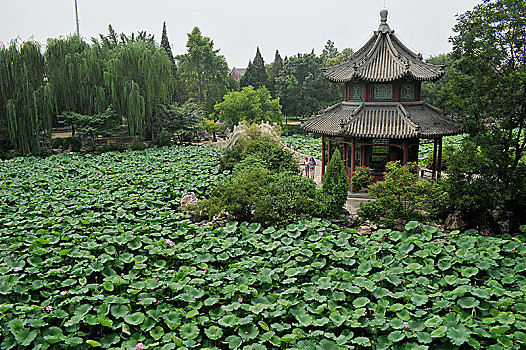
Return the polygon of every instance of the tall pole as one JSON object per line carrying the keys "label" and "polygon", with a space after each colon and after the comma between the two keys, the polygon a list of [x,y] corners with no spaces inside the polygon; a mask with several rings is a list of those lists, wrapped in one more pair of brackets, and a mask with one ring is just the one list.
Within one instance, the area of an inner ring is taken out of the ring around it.
{"label": "tall pole", "polygon": [[75,0],[75,9],[76,23],[76,27],[77,35],[80,39],[79,25],[78,14],[77,4],[77,0]]}

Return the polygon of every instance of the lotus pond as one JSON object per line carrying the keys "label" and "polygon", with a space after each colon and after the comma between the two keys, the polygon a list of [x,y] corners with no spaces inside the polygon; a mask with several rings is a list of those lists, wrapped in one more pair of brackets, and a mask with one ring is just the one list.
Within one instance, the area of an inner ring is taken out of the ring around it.
{"label": "lotus pond", "polygon": [[282,229],[262,227],[258,224],[233,222],[216,229],[195,225],[171,208],[181,194],[191,188],[203,193],[224,175],[217,173],[217,151],[209,149],[172,148],[96,156],[60,156],[43,159],[16,159],[1,165],[0,238],[0,349],[70,349],[106,348],[115,349],[452,349],[521,349],[526,343],[526,248],[524,235],[496,238],[478,236],[475,231],[442,233],[434,227],[409,222],[403,232],[382,230],[365,237],[340,228],[325,220],[302,221]]}

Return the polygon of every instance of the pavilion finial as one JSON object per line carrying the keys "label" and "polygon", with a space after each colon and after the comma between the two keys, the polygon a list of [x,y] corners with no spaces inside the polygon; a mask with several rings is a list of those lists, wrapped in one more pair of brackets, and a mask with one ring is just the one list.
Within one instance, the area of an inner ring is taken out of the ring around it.
{"label": "pavilion finial", "polygon": [[387,23],[388,11],[386,8],[384,8],[380,10],[380,13],[381,23]]}

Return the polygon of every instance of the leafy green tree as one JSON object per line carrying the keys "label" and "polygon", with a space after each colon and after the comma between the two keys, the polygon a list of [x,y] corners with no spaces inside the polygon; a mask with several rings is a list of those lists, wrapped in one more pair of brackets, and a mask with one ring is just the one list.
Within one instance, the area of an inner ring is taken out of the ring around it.
{"label": "leafy green tree", "polygon": [[110,93],[112,106],[119,115],[126,118],[130,134],[147,139],[155,139],[154,116],[158,105],[171,103],[175,86],[172,71],[172,64],[162,48],[156,47],[154,43],[143,41],[132,42],[120,44],[112,50],[106,65],[106,70],[104,74],[104,81]]}
{"label": "leafy green tree", "polygon": [[241,87],[252,86],[256,89],[260,87],[267,86],[268,82],[268,76],[266,70],[264,61],[260,52],[259,47],[257,47],[256,55],[253,62],[249,62],[246,72],[241,78],[240,83]]}
{"label": "leafy green tree", "polygon": [[271,65],[269,71],[268,86],[272,97],[276,97],[276,80],[280,73],[283,68],[283,59],[282,59],[278,50],[276,50],[274,61]]}
{"label": "leafy green tree", "polygon": [[452,57],[452,53],[442,54],[428,58],[425,62],[437,65],[444,65],[445,69],[445,74],[438,82],[422,82],[422,100],[430,104],[443,108],[447,112],[454,112],[447,106],[447,96],[445,87],[449,85],[453,74],[456,74],[454,66],[455,61]]}
{"label": "leafy green tree", "polygon": [[353,54],[353,50],[349,48],[345,48],[342,52],[335,57],[333,58],[328,58],[325,63],[326,68],[327,67],[334,66],[345,62],[346,59]]}
{"label": "leafy green tree", "polygon": [[182,92],[182,100],[191,99],[198,103],[206,113],[212,112],[215,104],[220,101],[227,91],[228,83],[228,67],[224,56],[220,55],[218,50],[214,49],[214,42],[208,37],[202,36],[200,29],[196,26],[188,36],[187,49],[186,53],[177,57],[179,64],[178,72],[181,84]]}
{"label": "leafy green tree", "polygon": [[46,65],[46,75],[54,97],[56,114],[61,114],[65,112],[72,112],[87,115],[95,115],[104,113],[108,107],[110,102],[107,96],[107,92],[104,82],[104,75],[106,56],[96,45],[92,47],[75,35],[66,38],[48,39],[45,53]]}
{"label": "leafy green tree", "polygon": [[323,59],[316,56],[313,52],[309,54],[299,54],[285,60],[283,67],[276,81],[276,91],[282,105],[284,114],[294,116],[309,116],[318,111],[342,100],[343,92],[343,88],[341,84],[331,83],[323,77],[322,69],[323,67]]}
{"label": "leafy green tree", "polygon": [[322,52],[321,56],[325,63],[328,59],[333,59],[337,57],[339,53],[338,54],[338,49],[334,46],[334,42],[332,40],[328,39]]}
{"label": "leafy green tree", "polygon": [[265,87],[261,87],[256,90],[251,86],[248,86],[239,91],[230,92],[225,95],[223,101],[215,105],[214,109],[217,113],[220,121],[224,123],[231,129],[240,122],[245,120],[251,123],[258,123],[261,121],[266,121],[280,123],[282,118],[281,107],[278,99],[272,99],[269,92]]}
{"label": "leafy green tree", "polygon": [[[526,166],[523,159],[526,147],[526,8],[524,0],[504,0],[490,1],[486,0],[458,17],[458,21],[454,28],[456,35],[452,37],[454,66],[456,73],[451,76],[451,83],[445,87],[447,95],[447,106],[458,112],[475,147],[466,147],[462,150],[469,155],[465,159],[473,175],[453,174],[454,181],[459,181],[455,188],[475,186],[492,200],[483,200],[484,207],[478,207],[477,213],[463,211],[477,218],[494,217],[492,221],[506,222],[502,230],[515,232],[526,217]],[[464,203],[463,191],[449,192],[452,203]],[[485,162],[477,162],[479,158],[475,152],[480,152]],[[455,170],[454,165],[449,171]]]}
{"label": "leafy green tree", "polygon": [[176,134],[180,141],[186,141],[192,139],[200,128],[201,123],[203,120],[204,114],[201,109],[200,106],[193,102],[188,101],[183,104],[179,105],[175,103],[163,105],[159,105],[156,115],[156,127],[159,129],[158,132],[166,131],[171,138]]}
{"label": "leafy green tree", "polygon": [[[16,151],[22,155],[37,154],[41,153],[41,141],[45,142],[49,144],[51,139],[51,118],[53,110],[53,96],[49,83],[45,83],[45,62],[44,57],[41,53],[39,44],[33,41],[24,42],[20,46],[16,41],[12,41],[8,47],[0,46],[0,96],[0,126],[6,125],[9,139],[9,144],[13,146]],[[44,136],[41,140],[42,133]]]}
{"label": "leafy green tree", "polygon": [[115,122],[115,111],[109,108],[101,114],[93,115],[85,115],[73,112],[66,112],[60,117],[69,123],[76,126],[76,131],[77,135],[81,140],[84,147],[89,146],[93,151],[96,145],[95,142],[96,138],[100,135],[104,136],[108,136],[117,130],[117,126]]}

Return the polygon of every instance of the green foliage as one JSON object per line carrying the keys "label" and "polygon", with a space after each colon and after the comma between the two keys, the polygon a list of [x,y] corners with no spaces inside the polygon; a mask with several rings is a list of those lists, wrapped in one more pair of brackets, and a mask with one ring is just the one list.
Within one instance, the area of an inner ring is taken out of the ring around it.
{"label": "green foliage", "polygon": [[173,65],[175,68],[175,59],[172,53],[171,46],[169,42],[168,35],[167,36],[166,22],[163,22],[163,26],[161,40],[160,46],[164,49]]}
{"label": "green foliage", "polygon": [[364,188],[368,188],[372,181],[372,169],[368,167],[355,167],[353,175],[351,180],[353,193],[354,192],[358,192]]}
{"label": "green foliage", "polygon": [[276,97],[276,79],[279,75],[283,67],[283,60],[280,55],[278,50],[276,50],[274,61],[271,65],[270,70],[269,68],[268,84],[268,88],[270,92],[272,97]]}
{"label": "green foliage", "polygon": [[266,87],[268,84],[268,76],[266,70],[264,61],[260,52],[259,47],[257,47],[256,55],[253,62],[249,62],[247,69],[245,73],[240,80],[240,86],[243,87],[252,86],[257,89],[261,87]]}
{"label": "green foliage", "polygon": [[248,172],[254,169],[259,168],[267,168],[267,165],[264,160],[255,155],[249,155],[243,159],[238,163],[234,166],[232,173],[234,176],[239,175],[242,173]]}
{"label": "green foliage", "polygon": [[77,113],[65,113],[59,117],[69,124],[76,126],[76,134],[84,145],[89,142],[92,151],[95,149],[95,140],[99,135],[106,136],[110,135],[115,132],[117,127],[115,124],[115,112],[108,108],[105,112],[97,115],[84,115]]}
{"label": "green foliage", "polygon": [[411,163],[407,165],[400,165],[399,161],[387,163],[387,171],[385,174],[385,181],[380,181],[370,186],[368,193],[377,199],[362,206],[359,211],[360,216],[383,224],[389,227],[393,225],[395,219],[400,219],[408,220],[423,219],[422,210],[426,208],[430,199],[434,192],[432,183],[426,180],[419,180],[416,173],[417,167],[415,163]]}
{"label": "green foliage", "polygon": [[276,95],[280,98],[280,102],[283,106],[283,113],[287,115],[304,116],[309,116],[323,108],[342,100],[343,88],[341,84],[331,83],[323,77],[322,69],[324,60],[313,53],[309,54],[300,54],[287,58],[283,64],[283,68],[276,80]]}
{"label": "green foliage", "polygon": [[278,173],[270,176],[259,189],[256,195],[253,208],[254,214],[251,221],[258,222],[268,226],[276,226],[283,227],[288,224],[294,223],[301,219],[310,219],[314,217],[324,217],[326,212],[324,197],[319,190],[317,190],[315,182],[310,179],[291,173]]}
{"label": "green foliage", "polygon": [[327,209],[332,216],[338,215],[341,211],[347,200],[349,185],[349,179],[342,161],[340,151],[336,149],[329,162],[325,173],[323,179],[322,189],[325,196],[325,201],[327,204]]}
{"label": "green foliage", "polygon": [[[31,154],[39,154],[41,150],[41,135],[44,135],[43,141],[49,145],[51,138],[51,123],[53,100],[49,85],[44,80],[45,70],[45,62],[38,43],[31,41],[25,42],[19,45],[17,41],[12,41],[8,47],[0,46],[0,97],[0,130],[8,133],[2,133],[2,143],[0,152],[5,152],[12,146],[17,153],[24,155]],[[4,137],[9,136],[9,141]]]}
{"label": "green foliage", "polygon": [[240,91],[234,91],[227,93],[224,97],[223,101],[215,105],[214,108],[218,115],[221,122],[225,123],[227,127],[231,129],[241,121],[246,121],[250,123],[258,123],[262,121],[267,121],[277,123],[281,123],[282,115],[281,110],[281,106],[278,99],[272,99],[269,92],[265,87],[261,87],[256,90],[251,86],[247,86]]}
{"label": "green foliage", "polygon": [[[499,169],[491,160],[496,156],[488,152],[497,152],[488,147],[479,147],[467,137],[463,143],[462,149],[454,153],[450,160],[448,168],[448,176],[441,184],[441,190],[446,196],[433,205],[443,218],[453,212],[459,212],[468,225],[472,227],[482,226],[490,229],[496,233],[503,233],[502,222],[512,223],[518,228],[523,220],[525,212],[524,208],[526,204],[526,165],[521,163],[512,173],[509,169]],[[509,182],[505,184],[499,180],[504,171],[510,177]]]}
{"label": "green foliage", "polygon": [[220,55],[218,50],[214,49],[214,42],[208,37],[204,37],[198,27],[194,27],[191,33],[188,32],[187,53],[176,57],[179,63],[178,72],[182,89],[182,100],[191,99],[200,105],[206,113],[211,113],[215,104],[218,103],[227,91],[228,81],[227,82],[228,71],[228,67],[224,56]]}
{"label": "green foliage", "polygon": [[[488,211],[498,214],[499,219],[516,231],[526,214],[526,194],[524,180],[525,168],[521,161],[526,149],[525,137],[526,107],[526,63],[524,59],[526,52],[524,42],[526,23],[526,8],[523,0],[499,0],[497,1],[485,1],[459,16],[454,30],[456,34],[451,40],[454,48],[452,58],[456,60],[454,66],[456,73],[451,76],[451,82],[446,88],[447,106],[461,115],[465,127],[476,147],[471,147],[472,153],[467,155],[469,173],[477,175],[473,177],[456,174],[456,181],[462,181],[465,187],[473,186],[486,192],[488,197],[484,201]],[[477,152],[480,152],[486,162],[479,162]],[[455,199],[456,193],[450,193]]]}
{"label": "green foliage", "polygon": [[[443,145],[442,156],[442,171],[448,171],[449,165],[452,157],[454,156],[455,152],[457,152],[460,150],[458,148],[452,145],[445,145],[444,147]],[[424,166],[429,169],[432,169],[433,163],[433,154],[432,152],[427,155],[427,157],[425,160]],[[438,166],[438,157],[437,159],[437,168]]]}
{"label": "green foliage", "polygon": [[204,117],[204,114],[199,105],[193,102],[188,101],[183,104],[174,103],[165,105],[159,105],[155,117],[155,124],[157,129],[161,132],[166,131],[170,139],[176,134],[180,142],[192,140],[195,135],[199,130]]}
{"label": "green foliage", "polygon": [[452,109],[448,107],[447,100],[448,99],[447,92],[447,87],[450,83],[452,76],[458,74],[454,67],[455,60],[452,54],[448,53],[430,57],[425,62],[436,65],[443,65],[445,72],[441,79],[436,82],[422,82],[421,89],[421,94],[422,100],[432,105],[442,108],[447,113],[455,113]]}
{"label": "green foliage", "polygon": [[221,159],[221,167],[225,170],[231,170],[238,163],[249,156],[253,156],[261,160],[265,163],[265,168],[274,172],[280,172],[287,171],[295,173],[299,173],[299,168],[294,158],[292,153],[285,149],[277,142],[272,140],[265,136],[260,138],[250,139],[240,139],[237,143],[223,151],[223,156]]}

